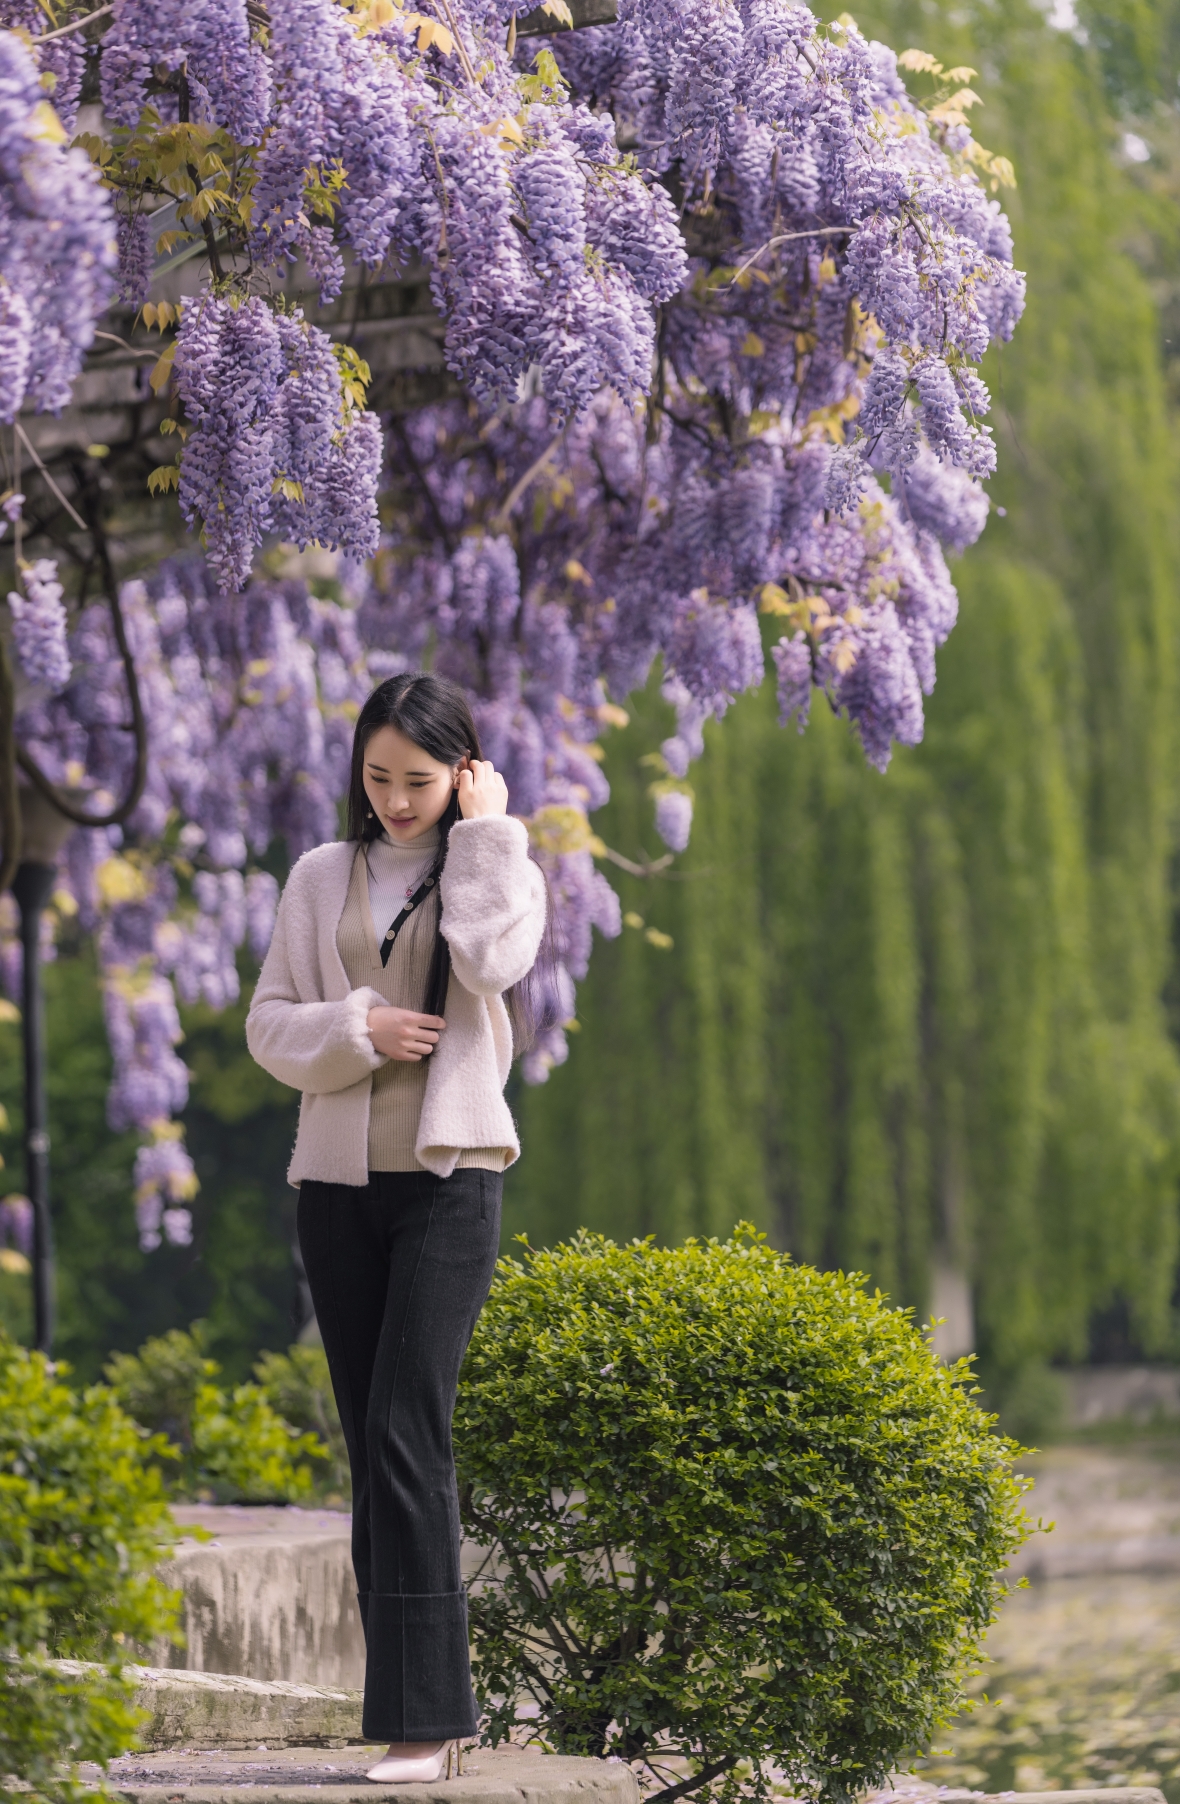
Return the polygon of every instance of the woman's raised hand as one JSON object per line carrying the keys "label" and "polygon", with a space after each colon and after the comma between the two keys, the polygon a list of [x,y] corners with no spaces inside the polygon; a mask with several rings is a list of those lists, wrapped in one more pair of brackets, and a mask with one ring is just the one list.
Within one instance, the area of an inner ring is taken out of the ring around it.
{"label": "woman's raised hand", "polygon": [[458,774],[457,788],[460,809],[465,820],[487,816],[502,816],[507,813],[508,793],[506,782],[490,761],[468,760]]}
{"label": "woman's raised hand", "polygon": [[394,1060],[419,1062],[433,1051],[446,1024],[442,1018],[391,1006],[378,1006],[369,1010],[367,1018],[368,1030],[375,1050]]}

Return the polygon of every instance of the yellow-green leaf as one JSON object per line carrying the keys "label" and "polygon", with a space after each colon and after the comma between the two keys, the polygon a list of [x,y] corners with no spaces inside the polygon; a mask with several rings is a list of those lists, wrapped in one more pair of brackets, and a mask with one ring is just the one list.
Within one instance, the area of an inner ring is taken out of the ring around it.
{"label": "yellow-green leaf", "polygon": [[553,53],[547,49],[542,49],[534,59],[534,66],[543,83],[550,88],[564,90],[566,85]]}
{"label": "yellow-green leaf", "polygon": [[193,197],[191,204],[186,210],[198,223],[202,223],[211,213],[215,211],[219,203],[219,197],[214,190],[206,188],[202,190]]}
{"label": "yellow-green leaf", "polygon": [[170,379],[178,341],[174,339],[166,348],[154,366],[149,376],[149,383],[155,393],[159,394],[167,385]]}
{"label": "yellow-green leaf", "polygon": [[449,30],[437,20],[418,13],[410,13],[405,16],[407,24],[418,29],[417,45],[419,52],[424,52],[433,46],[438,48],[443,56],[450,55],[454,48],[454,39]]}
{"label": "yellow-green leaf", "polygon": [[168,464],[156,467],[149,475],[147,482],[149,493],[159,494],[178,489],[180,472],[176,464]]}
{"label": "yellow-green leaf", "polygon": [[899,54],[897,61],[900,67],[912,72],[938,74],[942,73],[942,65],[929,53],[913,48],[908,48]]}
{"label": "yellow-green leaf", "polygon": [[33,109],[26,127],[26,136],[35,141],[64,144],[68,141],[68,135],[52,105],[46,100],[41,100]]}

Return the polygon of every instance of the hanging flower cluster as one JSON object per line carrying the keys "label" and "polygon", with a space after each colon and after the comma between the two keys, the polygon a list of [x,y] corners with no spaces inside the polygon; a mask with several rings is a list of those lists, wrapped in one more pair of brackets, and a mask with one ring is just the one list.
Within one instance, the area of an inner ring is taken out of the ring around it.
{"label": "hanging flower cluster", "polygon": [[13,643],[21,674],[28,684],[51,693],[58,693],[68,682],[71,669],[67,646],[67,618],[56,564],[51,559],[37,559],[22,572],[26,595],[11,590],[7,597],[12,626]]}
{"label": "hanging flower cluster", "polygon": [[[117,251],[114,211],[87,156],[66,146],[66,129],[47,98],[33,54],[13,32],[0,30],[0,421],[11,423],[23,406],[57,412],[66,404],[99,316],[111,299]],[[59,54],[43,66],[51,76]]]}
{"label": "hanging flower cluster", "polygon": [[[221,596],[204,563],[161,567],[148,581],[125,584],[121,601],[147,723],[149,752],[145,793],[124,828],[78,829],[67,842],[56,905],[96,935],[114,1072],[107,1110],[112,1128],[144,1134],[134,1173],[142,1244],[188,1243],[196,1176],[173,1118],[187,1103],[188,1073],[176,1049],[182,1037],[176,1000],[222,1008],[240,994],[237,955],[244,944],[259,959],[269,943],[278,895],[276,878],[257,863],[279,841],[292,859],[337,832],[337,801],[347,782],[353,719],[370,686],[350,609],[316,599],[297,581],[256,583],[242,601]],[[122,669],[105,606],[86,608],[70,641],[73,671],[59,696],[31,696],[19,719],[21,738],[49,777],[85,794],[97,814],[124,790],[133,756]],[[3,967],[7,985],[20,986],[19,947],[10,918]]]}
{"label": "hanging flower cluster", "polygon": [[304,546],[316,542],[360,560],[377,549],[376,499],[383,450],[377,418],[350,405],[333,343],[298,311],[276,314],[255,296],[239,304],[208,295],[183,309],[176,356],[176,381],[191,426],[178,479],[180,506],[189,524],[204,524],[208,560],[224,591],[238,591],[248,581],[255,552],[269,533]]}

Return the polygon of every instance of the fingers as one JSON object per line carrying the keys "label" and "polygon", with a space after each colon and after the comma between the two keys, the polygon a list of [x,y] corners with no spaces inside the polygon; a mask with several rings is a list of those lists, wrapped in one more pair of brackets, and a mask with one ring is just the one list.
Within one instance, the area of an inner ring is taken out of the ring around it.
{"label": "fingers", "polygon": [[458,799],[461,812],[468,819],[490,814],[501,814],[507,811],[508,791],[504,778],[489,760],[469,760],[465,768],[460,769],[457,780]]}
{"label": "fingers", "polygon": [[368,1023],[371,1038],[377,1051],[392,1059],[407,1062],[420,1062],[434,1051],[446,1023],[444,1018],[391,1007],[370,1010]]}
{"label": "fingers", "polygon": [[490,760],[468,760],[458,771],[458,783],[460,790],[470,792],[475,788],[496,779],[497,775],[494,765]]}

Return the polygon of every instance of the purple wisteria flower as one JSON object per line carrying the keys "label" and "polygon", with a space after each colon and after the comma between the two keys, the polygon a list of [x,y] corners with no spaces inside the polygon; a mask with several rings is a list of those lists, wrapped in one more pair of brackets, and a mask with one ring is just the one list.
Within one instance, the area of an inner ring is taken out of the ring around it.
{"label": "purple wisteria flower", "polygon": [[63,146],[64,130],[46,97],[32,54],[12,31],[0,29],[0,288],[0,420],[10,424],[23,406],[58,413],[65,404],[100,315],[112,295],[117,252],[112,204],[86,154]]}
{"label": "purple wisteria flower", "polygon": [[71,666],[67,643],[67,618],[56,564],[50,559],[39,559],[25,569],[23,575],[25,594],[10,590],[7,599],[12,625],[13,643],[20,669],[27,682],[52,694],[61,691],[69,681]]}
{"label": "purple wisteria flower", "polygon": [[0,1248],[8,1248],[27,1258],[32,1257],[34,1236],[34,1221],[32,1204],[27,1196],[11,1193],[0,1200]]}

